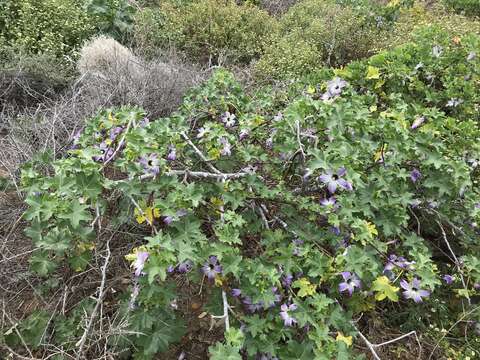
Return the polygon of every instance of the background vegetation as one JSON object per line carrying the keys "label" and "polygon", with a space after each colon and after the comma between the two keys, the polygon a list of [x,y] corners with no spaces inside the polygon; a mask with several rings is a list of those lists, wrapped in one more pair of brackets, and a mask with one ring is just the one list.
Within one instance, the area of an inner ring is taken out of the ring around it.
{"label": "background vegetation", "polygon": [[276,1],[158,0],[0,0],[0,284],[2,303],[0,321],[0,357],[7,359],[281,359],[474,359],[480,357],[480,257],[480,195],[479,191],[480,137],[480,3],[472,0],[415,1],[411,0],[280,0]]}

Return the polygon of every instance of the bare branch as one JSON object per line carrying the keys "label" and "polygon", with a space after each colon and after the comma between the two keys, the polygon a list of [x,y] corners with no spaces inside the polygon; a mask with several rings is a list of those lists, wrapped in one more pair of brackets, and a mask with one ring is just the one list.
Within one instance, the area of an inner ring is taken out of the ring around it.
{"label": "bare branch", "polygon": [[102,303],[105,292],[105,288],[107,268],[108,266],[111,254],[110,247],[110,243],[111,237],[106,244],[106,249],[107,253],[104,264],[102,268],[102,274],[101,283],[99,289],[98,298],[97,296],[96,304],[93,310],[88,323],[80,340],[75,344],[78,348],[77,357],[76,355],[76,360],[79,360],[82,356],[83,350],[88,334],[91,330],[92,325],[98,311]]}

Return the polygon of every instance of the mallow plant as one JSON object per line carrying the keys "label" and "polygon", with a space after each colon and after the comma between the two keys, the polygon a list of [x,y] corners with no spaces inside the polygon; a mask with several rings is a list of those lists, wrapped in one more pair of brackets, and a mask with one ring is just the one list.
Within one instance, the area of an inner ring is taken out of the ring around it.
{"label": "mallow plant", "polygon": [[[185,333],[184,316],[175,305],[175,277],[181,275],[223,304],[217,313],[206,313],[224,321],[225,340],[210,347],[212,359],[362,359],[353,343],[367,342],[371,334],[364,330],[373,317],[382,316],[385,325],[402,323],[399,331],[419,336],[440,322],[451,336],[458,336],[457,321],[468,321],[459,341],[472,351],[475,324],[479,314],[474,305],[480,286],[478,161],[480,132],[478,114],[479,53],[478,38],[454,39],[424,35],[421,42],[336,70],[325,70],[284,91],[267,89],[247,94],[229,72],[218,69],[206,83],[190,92],[179,110],[167,118],[149,119],[141,109],[127,107],[103,110],[87,122],[66,156],[46,162],[39,159],[26,165],[21,175],[28,208],[24,218],[31,224],[26,231],[36,248],[31,258],[32,270],[44,276],[65,265],[78,272],[87,269],[94,248],[104,244],[105,228],[135,229],[130,252],[122,254],[131,266],[131,285],[119,306],[131,328],[108,346],[134,349],[136,359],[149,359]],[[443,335],[435,348],[462,353],[463,345],[449,343]],[[48,327],[44,335],[54,338],[57,328]],[[436,309],[436,317],[422,315]],[[448,103],[454,98],[463,100],[455,105]],[[392,339],[373,333],[385,341]]]}

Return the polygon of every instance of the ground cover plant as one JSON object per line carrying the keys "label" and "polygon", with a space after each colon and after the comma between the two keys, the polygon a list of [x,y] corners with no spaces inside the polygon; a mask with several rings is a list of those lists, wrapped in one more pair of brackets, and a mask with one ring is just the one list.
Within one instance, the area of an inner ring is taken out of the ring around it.
{"label": "ground cover plant", "polygon": [[[72,47],[68,54],[45,51],[15,54],[12,43],[6,45],[1,68],[11,71],[20,63],[27,73],[41,75],[46,60],[35,65],[35,59],[56,59],[53,66],[68,72],[43,76],[50,82],[33,93],[26,82],[11,83],[3,76],[0,97],[5,104],[0,115],[6,126],[0,128],[0,287],[3,291],[0,327],[0,357],[8,359],[212,359],[217,360],[376,359],[474,359],[480,356],[480,229],[479,165],[480,161],[480,36],[472,31],[479,21],[451,12],[444,6],[410,1],[287,1],[275,4],[264,1],[202,1],[92,1],[79,8],[94,25],[88,41]],[[64,64],[69,55],[79,58],[75,68]]]}

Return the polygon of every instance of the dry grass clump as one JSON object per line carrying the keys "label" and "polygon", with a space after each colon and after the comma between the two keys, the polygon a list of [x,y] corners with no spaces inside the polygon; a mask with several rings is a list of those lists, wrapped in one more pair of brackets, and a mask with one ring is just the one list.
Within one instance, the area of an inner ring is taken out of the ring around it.
{"label": "dry grass clump", "polygon": [[114,71],[126,71],[133,73],[141,71],[141,67],[140,60],[133,54],[131,50],[122,45],[114,39],[103,35],[92,39],[83,46],[80,52],[80,57],[78,63],[78,69],[81,75],[88,73],[100,73]]}
{"label": "dry grass clump", "polygon": [[81,74],[80,85],[83,99],[93,105],[95,109],[111,106],[128,105],[136,105],[144,108],[152,119],[166,115],[175,109],[179,105],[186,90],[199,82],[203,78],[195,67],[184,63],[172,52],[163,59],[157,59],[150,61],[144,61],[134,55],[132,51],[123,46],[113,39],[101,36],[86,44],[81,51],[78,67]]}

